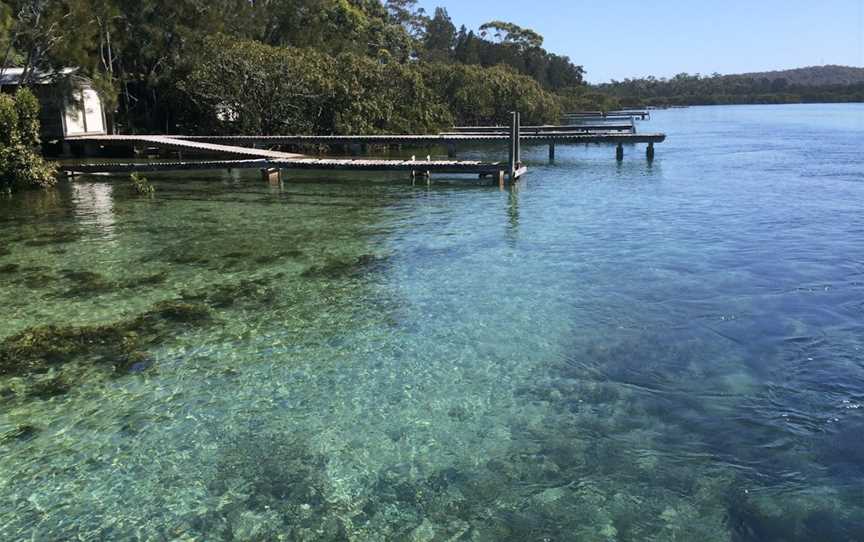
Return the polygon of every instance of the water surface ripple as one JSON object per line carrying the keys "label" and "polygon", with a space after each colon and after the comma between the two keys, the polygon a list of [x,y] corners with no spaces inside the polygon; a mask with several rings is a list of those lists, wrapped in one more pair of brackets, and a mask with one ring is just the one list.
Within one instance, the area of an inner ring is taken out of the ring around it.
{"label": "water surface ripple", "polygon": [[[0,198],[0,304],[0,540],[325,540],[864,541],[864,105],[701,107],[657,112],[641,129],[668,133],[652,165],[645,162],[643,148],[627,148],[625,162],[616,164],[613,147],[559,148],[555,164],[548,164],[545,147],[526,147],[530,175],[509,191],[452,182],[413,186],[396,178],[296,175],[282,187],[263,186],[255,175],[219,173],[153,176],[155,198],[134,196],[120,179],[87,178],[53,192]],[[465,150],[463,157],[489,157],[489,148]]]}

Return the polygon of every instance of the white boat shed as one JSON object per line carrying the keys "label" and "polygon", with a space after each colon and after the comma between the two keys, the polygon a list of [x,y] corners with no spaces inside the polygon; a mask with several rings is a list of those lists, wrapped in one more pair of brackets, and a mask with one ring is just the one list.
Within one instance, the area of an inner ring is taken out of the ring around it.
{"label": "white boat shed", "polygon": [[[88,79],[75,75],[77,68],[66,68],[57,72],[35,74],[28,83],[40,101],[42,108],[40,116],[43,142],[54,142],[70,136],[91,135],[103,135],[107,133],[105,112],[102,100]],[[0,74],[0,91],[14,93],[21,83],[24,68],[8,68]],[[71,82],[71,97],[68,93]],[[63,89],[59,86],[63,82]]]}

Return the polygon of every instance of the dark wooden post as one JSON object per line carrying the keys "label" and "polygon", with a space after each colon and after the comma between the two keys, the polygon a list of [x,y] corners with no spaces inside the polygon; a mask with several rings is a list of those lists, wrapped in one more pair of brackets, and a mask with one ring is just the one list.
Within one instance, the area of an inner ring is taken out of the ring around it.
{"label": "dark wooden post", "polygon": [[655,154],[654,142],[649,142],[647,147],[646,154],[647,159],[649,162],[654,160]]}
{"label": "dark wooden post", "polygon": [[555,151],[556,151],[554,143],[550,143],[549,146],[549,159],[550,163],[555,161]]}
{"label": "dark wooden post", "polygon": [[616,160],[619,161],[623,161],[624,155],[624,151],[623,144],[619,142],[616,149]]}
{"label": "dark wooden post", "polygon": [[456,153],[456,146],[454,143],[450,143],[447,147],[448,154],[448,158],[452,158],[455,157]]}

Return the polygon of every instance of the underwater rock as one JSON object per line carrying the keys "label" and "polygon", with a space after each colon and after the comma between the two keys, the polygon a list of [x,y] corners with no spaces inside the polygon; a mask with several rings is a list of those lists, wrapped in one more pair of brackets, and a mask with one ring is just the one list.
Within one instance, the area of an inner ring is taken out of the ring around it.
{"label": "underwater rock", "polygon": [[324,264],[319,266],[312,266],[301,274],[302,277],[313,279],[331,279],[354,278],[383,269],[389,258],[366,254],[353,259],[331,259]]}

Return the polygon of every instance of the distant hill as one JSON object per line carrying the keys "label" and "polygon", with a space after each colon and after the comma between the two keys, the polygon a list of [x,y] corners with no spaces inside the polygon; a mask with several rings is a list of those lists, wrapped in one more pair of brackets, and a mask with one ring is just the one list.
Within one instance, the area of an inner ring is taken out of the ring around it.
{"label": "distant hill", "polygon": [[682,73],[668,79],[663,78],[627,79],[593,87],[597,94],[611,103],[609,108],[684,105],[770,104],[809,103],[864,103],[864,68],[830,65],[785,70],[724,75],[717,74],[707,75]]}
{"label": "distant hill", "polygon": [[758,79],[766,78],[770,80],[781,79],[786,79],[789,85],[814,86],[847,85],[864,84],[864,68],[834,65],[824,65],[785,70],[747,73],[726,76],[732,78],[740,77]]}

